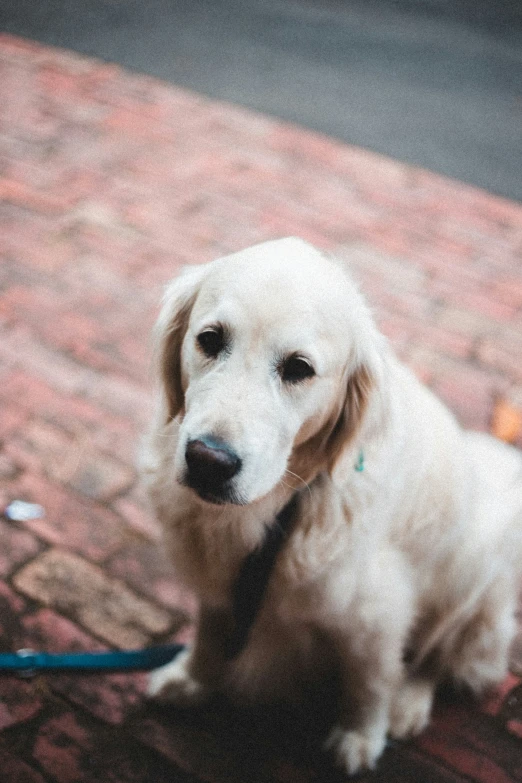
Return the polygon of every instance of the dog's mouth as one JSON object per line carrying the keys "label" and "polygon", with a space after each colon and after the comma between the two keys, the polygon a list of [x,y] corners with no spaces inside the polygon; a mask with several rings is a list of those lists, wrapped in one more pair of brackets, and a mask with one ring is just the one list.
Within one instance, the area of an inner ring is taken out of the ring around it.
{"label": "dog's mouth", "polygon": [[247,500],[239,494],[231,484],[231,482],[217,483],[202,482],[192,475],[188,471],[183,474],[180,483],[193,490],[199,498],[208,503],[215,505],[224,505],[228,504],[235,505],[247,505]]}

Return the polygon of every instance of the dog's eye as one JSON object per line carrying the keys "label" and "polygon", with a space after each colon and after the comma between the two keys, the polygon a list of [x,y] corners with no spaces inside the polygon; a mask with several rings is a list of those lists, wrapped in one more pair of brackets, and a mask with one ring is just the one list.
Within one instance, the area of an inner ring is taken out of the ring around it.
{"label": "dog's eye", "polygon": [[292,356],[282,362],[280,369],[280,374],[283,381],[290,383],[297,383],[315,375],[314,369],[307,359],[297,356]]}
{"label": "dog's eye", "polygon": [[199,346],[207,357],[215,357],[222,351],[225,346],[225,341],[223,329],[219,327],[207,328],[197,336],[197,341]]}

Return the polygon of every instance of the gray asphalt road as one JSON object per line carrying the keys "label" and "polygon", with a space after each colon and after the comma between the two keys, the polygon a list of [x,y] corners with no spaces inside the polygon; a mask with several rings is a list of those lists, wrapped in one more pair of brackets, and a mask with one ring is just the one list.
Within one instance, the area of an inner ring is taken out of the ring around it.
{"label": "gray asphalt road", "polygon": [[463,180],[508,197],[522,200],[522,2],[516,0],[252,0],[0,0],[0,29],[107,59],[217,98],[229,100],[322,131],[350,142]]}

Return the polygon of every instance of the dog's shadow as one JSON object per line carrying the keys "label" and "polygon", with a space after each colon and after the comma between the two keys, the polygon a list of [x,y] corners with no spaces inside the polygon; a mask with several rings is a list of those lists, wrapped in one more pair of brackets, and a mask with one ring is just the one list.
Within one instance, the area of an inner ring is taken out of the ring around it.
{"label": "dog's shadow", "polygon": [[147,702],[130,718],[133,733],[188,772],[205,780],[232,783],[243,783],[247,780],[262,783],[304,783],[315,781],[336,783],[346,779],[321,749],[335,717],[335,703],[330,691],[324,691],[321,696],[308,699],[297,707],[277,706],[241,707],[231,703],[223,697],[217,697],[203,707],[187,709]]}
{"label": "dog's shadow", "polygon": [[[411,742],[390,741],[375,770],[349,778],[344,772],[336,767],[332,755],[324,753],[323,744],[338,714],[334,685],[306,700],[298,707],[278,706],[240,707],[219,696],[203,707],[187,709],[147,702],[128,718],[127,726],[134,735],[196,779],[218,783],[338,783],[354,780],[358,783],[402,783],[406,781],[431,779],[446,780],[445,774]],[[437,706],[443,711],[459,703],[472,711],[476,706],[474,699],[446,684],[437,691]]]}

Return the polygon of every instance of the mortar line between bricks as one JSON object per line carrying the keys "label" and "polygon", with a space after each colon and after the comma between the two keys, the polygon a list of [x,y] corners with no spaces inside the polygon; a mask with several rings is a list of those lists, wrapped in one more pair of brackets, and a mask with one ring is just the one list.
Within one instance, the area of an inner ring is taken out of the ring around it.
{"label": "mortar line between bricks", "polygon": [[[68,614],[63,610],[52,605],[48,605],[43,603],[39,604],[33,599],[33,604],[29,604],[30,597],[22,592],[23,598],[28,602],[28,606],[33,608],[36,612],[43,609],[50,609],[76,626],[84,633],[100,644],[108,650],[116,650],[121,649],[116,645],[111,643],[104,638],[99,636],[91,629],[83,625],[81,621],[73,615]],[[47,652],[54,652],[54,650],[44,650]],[[21,591],[17,589],[17,593],[20,593]]]}
{"label": "mortar line between bricks", "polygon": [[[104,559],[97,561],[96,565],[103,569],[107,568],[110,578],[118,580],[128,589],[144,600],[153,603],[159,608],[167,612],[172,612],[172,607],[164,604],[158,599],[143,590],[140,586],[129,582],[122,576],[113,576],[112,572],[110,569],[111,561],[116,558],[124,550],[125,544],[124,542],[121,547],[108,555]],[[171,630],[158,634],[152,636],[155,640],[168,639],[173,633],[176,634],[189,625],[193,625],[194,619],[187,614],[187,621],[173,631]],[[141,536],[142,540],[149,542],[139,531],[130,531],[131,540]],[[172,575],[174,578],[174,571]]]}
{"label": "mortar line between bricks", "polygon": [[[39,550],[36,554],[27,556],[27,558],[17,561],[13,571],[12,570],[3,577],[3,580],[12,588],[15,593],[19,592],[12,583],[12,579],[18,571],[26,567],[30,563],[37,559],[41,555],[51,547],[44,541],[35,534],[34,537],[39,545]],[[16,529],[22,532],[31,532],[26,529],[18,526]]]}

